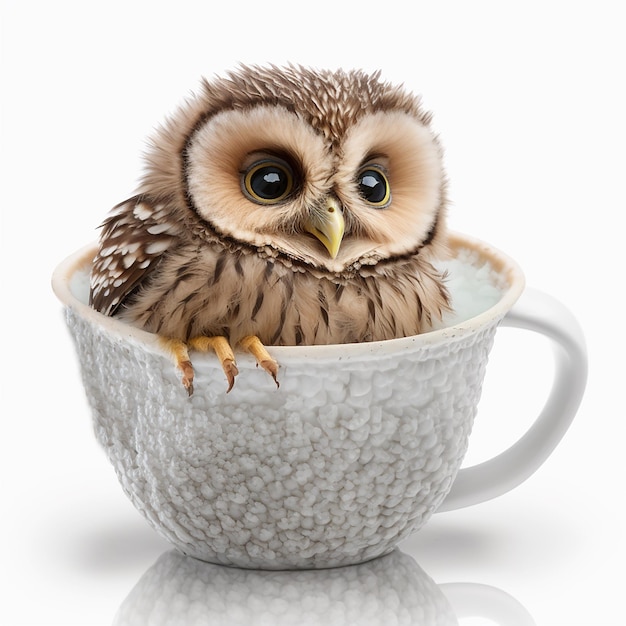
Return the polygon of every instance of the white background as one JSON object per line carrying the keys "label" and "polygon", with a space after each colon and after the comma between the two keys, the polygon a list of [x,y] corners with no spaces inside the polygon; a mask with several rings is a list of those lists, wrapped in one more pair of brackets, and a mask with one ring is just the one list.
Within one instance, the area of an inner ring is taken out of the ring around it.
{"label": "white background", "polygon": [[[294,62],[318,67],[382,69],[384,77],[421,93],[445,148],[450,183],[450,226],[486,240],[513,256],[524,268],[528,284],[557,296],[578,317],[587,337],[591,372],[586,396],[571,429],[545,465],[521,487],[493,501],[453,513],[441,513],[401,546],[437,582],[483,583],[502,590],[520,602],[540,626],[619,624],[624,618],[624,456],[626,432],[623,304],[626,116],[624,20],[618,2],[312,2],[122,2],[6,1],[2,2],[2,293],[1,541],[0,623],[7,624],[110,624],[118,607],[145,571],[168,548],[127,501],[106,458],[95,443],[72,344],[49,282],[57,262],[97,236],[96,228],[110,207],[132,194],[140,172],[145,136],[197,85],[200,76],[221,73],[238,63]],[[523,432],[541,406],[549,385],[551,353],[541,340],[503,329],[498,333],[468,458],[471,463],[498,452]]]}

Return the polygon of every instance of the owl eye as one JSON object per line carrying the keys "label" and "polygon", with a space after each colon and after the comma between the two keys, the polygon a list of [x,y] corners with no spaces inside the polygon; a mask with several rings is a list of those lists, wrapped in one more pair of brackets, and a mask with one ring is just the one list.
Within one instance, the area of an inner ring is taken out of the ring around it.
{"label": "owl eye", "polygon": [[253,164],[243,173],[242,182],[242,189],[248,197],[259,204],[270,205],[279,203],[289,196],[294,187],[294,178],[291,166],[280,160],[266,159]]}
{"label": "owl eye", "polygon": [[379,209],[386,208],[391,203],[391,192],[388,180],[384,172],[376,166],[369,165],[361,170],[357,178],[357,184],[362,197],[372,206]]}

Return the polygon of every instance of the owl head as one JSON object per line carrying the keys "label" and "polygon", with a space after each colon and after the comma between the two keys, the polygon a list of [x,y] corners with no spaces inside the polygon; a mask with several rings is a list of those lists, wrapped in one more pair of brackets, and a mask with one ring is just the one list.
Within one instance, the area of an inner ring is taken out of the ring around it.
{"label": "owl head", "polygon": [[430,117],[422,111],[419,99],[398,86],[381,81],[379,73],[367,74],[361,71],[317,71],[297,66],[277,67],[242,66],[224,77],[203,81],[201,92],[187,101],[155,134],[147,152],[147,167],[140,191],[168,202],[181,212],[179,217],[193,223],[192,232],[203,232],[221,241],[252,248],[327,272],[340,272],[418,253],[429,255],[444,246],[446,191],[440,144],[429,127]]}

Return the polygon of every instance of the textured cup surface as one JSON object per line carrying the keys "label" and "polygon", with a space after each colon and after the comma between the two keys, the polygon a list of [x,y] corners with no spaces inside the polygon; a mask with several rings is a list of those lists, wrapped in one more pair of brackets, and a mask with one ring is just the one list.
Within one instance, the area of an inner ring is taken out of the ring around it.
{"label": "textured cup surface", "polygon": [[208,561],[242,567],[271,569],[332,567],[362,562],[391,551],[398,542],[423,525],[446,497],[467,448],[487,362],[497,325],[521,293],[524,281],[516,265],[503,254],[468,237],[455,234],[452,245],[457,254],[470,251],[479,267],[489,266],[502,290],[498,303],[466,321],[422,335],[384,342],[310,347],[278,347],[270,350],[280,365],[280,389],[245,355],[237,355],[240,374],[234,389],[227,395],[221,366],[212,355],[191,354],[196,372],[195,393],[188,398],[173,364],[152,335],[94,312],[78,296],[95,249],[89,247],[59,266],[53,280],[58,297],[66,304],[66,321],[75,340],[86,392],[93,412],[96,435],[115,468],[124,490],[153,527],[183,553]]}
{"label": "textured cup surface", "polygon": [[172,550],[162,555],[142,577],[119,608],[112,626],[163,625],[282,626],[385,626],[406,624],[426,626],[459,626],[454,610],[445,593],[411,557],[397,550],[384,557],[355,566],[323,571],[272,571],[244,570],[205,563]]}

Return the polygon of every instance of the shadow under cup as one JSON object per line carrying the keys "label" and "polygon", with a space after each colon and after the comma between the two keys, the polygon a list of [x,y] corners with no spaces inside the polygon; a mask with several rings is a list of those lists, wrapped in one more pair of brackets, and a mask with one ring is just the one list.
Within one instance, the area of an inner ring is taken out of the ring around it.
{"label": "shadow under cup", "polygon": [[[196,372],[194,395],[188,398],[178,372],[155,336],[95,312],[84,303],[93,246],[83,249],[58,266],[53,279],[54,290],[66,307],[66,321],[74,338],[97,437],[104,448],[128,497],[156,530],[182,552],[206,561],[250,568],[280,569],[332,567],[362,562],[390,552],[398,542],[423,525],[448,496],[466,451],[490,351],[497,327],[525,289],[523,275],[515,262],[489,245],[456,233],[451,239],[455,257],[481,272],[488,271],[492,285],[498,288],[499,300],[486,310],[441,329],[413,337],[370,343],[303,347],[277,347],[269,349],[280,365],[280,388],[245,354],[238,355],[239,377],[229,395],[221,367],[214,355],[191,354]],[[482,494],[471,501],[494,496]]]}

